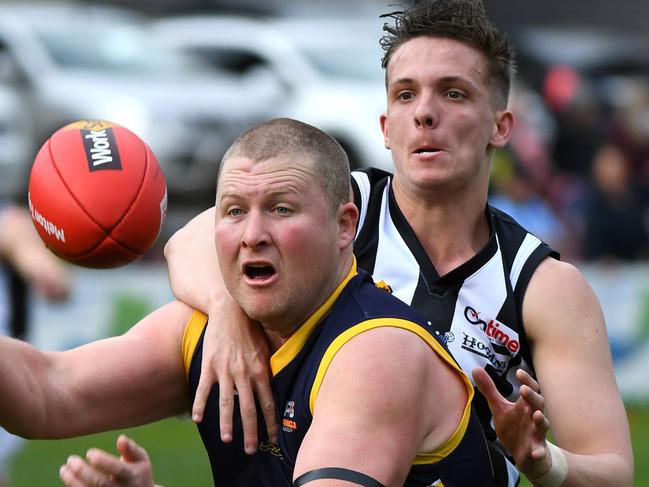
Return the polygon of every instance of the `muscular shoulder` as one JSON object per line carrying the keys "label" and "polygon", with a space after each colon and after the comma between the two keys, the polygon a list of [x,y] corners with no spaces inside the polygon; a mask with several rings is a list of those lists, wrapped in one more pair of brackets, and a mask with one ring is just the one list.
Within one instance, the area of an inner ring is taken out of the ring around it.
{"label": "muscular shoulder", "polygon": [[[365,331],[353,338],[343,346],[333,359],[327,374],[333,376],[343,366],[354,366],[351,369],[347,368],[344,374],[345,378],[356,377],[363,374],[360,372],[381,368],[375,373],[385,375],[384,379],[399,379],[403,382],[416,382],[418,376],[431,366],[433,353],[429,346],[419,337],[410,331],[399,328],[385,326]],[[367,385],[372,385],[374,381],[370,381]]]}
{"label": "muscular shoulder", "polygon": [[590,299],[594,297],[590,286],[580,271],[572,264],[551,258],[546,258],[538,267],[532,276],[526,296],[526,300],[531,296],[533,300],[541,300],[546,297],[557,298],[562,302],[567,301],[575,302],[575,300]]}
{"label": "muscular shoulder", "polygon": [[[422,435],[416,443],[418,448],[423,444],[435,446],[445,440],[451,433],[439,425],[453,425],[451,418],[459,419],[466,397],[460,373],[452,368],[419,336],[408,330],[390,327],[380,327],[361,333],[343,346],[332,361],[323,383],[320,395],[325,402],[355,397],[362,404],[372,404],[372,408],[360,408],[369,423],[393,422],[395,417],[407,416],[414,419],[413,430]],[[316,413],[320,396],[316,402]]]}
{"label": "muscular shoulder", "polygon": [[181,342],[185,327],[194,310],[185,304],[179,301],[173,301],[155,310],[144,318],[127,333],[131,336],[165,341]]}
{"label": "muscular shoulder", "polygon": [[602,321],[602,312],[594,292],[582,274],[574,265],[547,257],[538,267],[532,276],[523,303],[523,315],[526,332],[532,341],[539,338],[539,334],[554,330],[558,333],[575,332],[575,326],[565,326],[571,318],[577,323],[588,322],[597,323]]}

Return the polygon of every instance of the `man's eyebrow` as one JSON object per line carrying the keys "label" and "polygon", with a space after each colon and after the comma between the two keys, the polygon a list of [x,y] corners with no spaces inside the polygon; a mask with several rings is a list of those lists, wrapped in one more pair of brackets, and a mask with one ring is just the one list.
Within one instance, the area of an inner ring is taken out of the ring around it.
{"label": "man's eyebrow", "polygon": [[[435,80],[435,83],[455,83],[459,82],[468,84],[473,86],[473,82],[469,79],[463,76],[457,75],[448,75]],[[391,82],[389,82],[388,86],[403,85],[408,85],[417,83],[413,78],[404,77],[395,80]]]}
{"label": "man's eyebrow", "polygon": [[[299,188],[291,189],[290,183],[284,187],[280,189],[275,189],[263,192],[263,198],[279,198],[288,196],[292,196],[300,193]],[[218,200],[232,199],[235,200],[246,198],[240,194],[241,193],[226,190],[218,195]]]}
{"label": "man's eyebrow", "polygon": [[391,82],[388,83],[388,86],[413,84],[412,83],[415,81],[411,78],[410,78],[404,77],[406,78],[400,78]]}
{"label": "man's eyebrow", "polygon": [[222,200],[230,198],[235,199],[241,196],[237,193],[233,192],[219,192],[217,195],[217,200]]}
{"label": "man's eyebrow", "polygon": [[467,84],[473,86],[474,82],[470,79],[464,76],[456,75],[451,75],[440,78],[438,81],[441,83],[462,83]]}

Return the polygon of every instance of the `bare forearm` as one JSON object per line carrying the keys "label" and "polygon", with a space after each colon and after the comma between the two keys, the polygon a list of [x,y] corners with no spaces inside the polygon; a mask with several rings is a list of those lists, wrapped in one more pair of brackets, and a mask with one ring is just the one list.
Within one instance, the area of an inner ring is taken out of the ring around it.
{"label": "bare forearm", "polygon": [[[579,460],[569,461],[569,473],[566,482],[563,484],[567,487],[574,487],[598,485],[604,487],[631,487],[633,484],[633,464],[614,454],[602,454],[588,457],[578,456]],[[574,474],[570,473],[571,464]]]}
{"label": "bare forearm", "polygon": [[171,340],[169,345],[148,335],[134,338],[132,333],[95,342],[66,352],[41,352],[26,343],[0,336],[0,425],[21,436],[29,438],[52,439],[76,436],[143,424],[171,416],[187,410],[187,397],[184,378],[174,351],[180,350],[179,340]]}
{"label": "bare forearm", "polygon": [[532,344],[533,361],[540,387],[545,399],[545,407],[557,445],[563,449],[567,463],[567,476],[561,486],[632,486],[633,468],[633,456],[627,418],[614,376],[603,313],[592,289],[578,270],[569,264],[548,259],[536,270],[526,293],[523,310],[526,332]]}
{"label": "bare forearm", "polygon": [[[603,487],[631,487],[633,484],[633,466],[618,455],[610,453],[599,454],[595,455],[583,455],[566,452],[564,452],[568,465],[568,473],[566,478],[560,487],[590,487],[594,486]],[[543,487],[543,484],[532,482],[535,487]]]}
{"label": "bare forearm", "polygon": [[181,301],[196,309],[207,313],[213,300],[218,300],[221,293],[227,292],[222,281],[214,244],[214,208],[210,208],[193,219],[171,237],[165,246],[164,252],[168,265],[170,282],[173,293]]}
{"label": "bare forearm", "polygon": [[48,355],[39,351],[27,343],[6,337],[0,337],[0,403],[0,425],[13,433],[26,437],[36,437],[42,435],[48,422],[46,412],[49,396],[53,395],[55,391],[44,386],[44,382],[37,378],[46,376],[49,365]]}

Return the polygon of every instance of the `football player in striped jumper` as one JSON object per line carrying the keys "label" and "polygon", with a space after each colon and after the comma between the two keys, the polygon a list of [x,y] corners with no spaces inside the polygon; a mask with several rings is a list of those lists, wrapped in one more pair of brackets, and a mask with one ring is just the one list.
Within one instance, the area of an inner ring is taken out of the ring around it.
{"label": "football player in striped jumper", "polygon": [[[494,151],[507,145],[515,120],[507,105],[515,64],[514,53],[507,36],[490,24],[481,0],[422,0],[410,9],[389,14],[382,40],[388,108],[379,120],[385,143],[394,158],[394,175],[372,169],[352,173],[353,196],[361,214],[354,247],[358,265],[389,285],[396,296],[424,313],[465,371],[472,372],[480,392],[474,403],[479,412],[487,436],[494,446],[508,452],[511,460],[495,468],[515,486],[520,470],[538,486],[624,486],[632,484],[633,462],[628,423],[615,380],[602,310],[590,286],[574,265],[560,261],[556,252],[509,217],[487,203],[490,166]],[[269,409],[262,344],[254,341],[254,328],[224,320],[206,338],[204,367],[213,362],[213,372],[205,372],[194,409],[199,421],[210,377],[219,381],[224,395],[223,422],[231,415],[231,397],[222,385],[235,384],[244,410],[255,390],[265,411]],[[170,240],[167,250],[174,292],[181,299],[216,316],[224,316],[220,292],[197,281],[195,269],[204,269],[214,253],[205,241],[213,218],[208,210]],[[253,421],[247,421],[246,443],[253,449],[257,438]],[[545,440],[550,423],[556,445]]]}

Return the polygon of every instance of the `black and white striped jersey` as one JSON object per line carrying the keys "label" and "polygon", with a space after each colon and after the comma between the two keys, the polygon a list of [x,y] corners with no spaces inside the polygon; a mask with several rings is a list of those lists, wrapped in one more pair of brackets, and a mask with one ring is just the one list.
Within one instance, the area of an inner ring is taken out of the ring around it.
{"label": "black and white striped jersey", "polygon": [[[423,313],[446,344],[463,370],[470,374],[474,367],[484,367],[491,375],[501,393],[512,401],[518,397],[519,384],[515,377],[516,370],[521,367],[533,374],[531,356],[522,321],[522,304],[525,291],[535,269],[548,256],[559,258],[558,253],[527,231],[506,214],[490,206],[485,207],[490,228],[490,239],[479,252],[463,264],[443,276],[439,276],[418,238],[399,208],[391,188],[391,174],[375,169],[352,172],[352,187],[360,215],[354,248],[359,267],[371,273],[376,281],[383,280],[391,287],[394,295]],[[496,441],[486,400],[476,391],[474,405],[478,412],[488,439]],[[512,465],[508,465],[510,485],[516,485],[518,475]]]}

